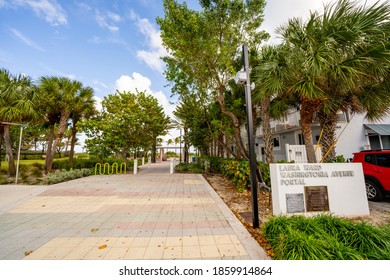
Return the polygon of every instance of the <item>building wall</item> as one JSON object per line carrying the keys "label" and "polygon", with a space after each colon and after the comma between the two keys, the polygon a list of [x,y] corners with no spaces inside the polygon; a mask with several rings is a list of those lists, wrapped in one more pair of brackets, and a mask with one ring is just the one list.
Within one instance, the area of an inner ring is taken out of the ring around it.
{"label": "building wall", "polygon": [[[369,122],[364,115],[357,114],[350,117],[349,123],[344,120],[344,121],[338,123],[336,129],[336,134],[337,142],[335,147],[337,155],[343,155],[345,159],[352,158],[354,153],[363,150],[366,146],[370,144],[367,134],[364,127],[364,124],[390,124],[390,115],[386,116],[380,121]],[[279,137],[279,148],[274,149],[274,157],[275,161],[286,160],[285,144],[297,145],[300,144],[298,138],[298,134],[302,134],[300,128],[289,129],[283,130],[273,133],[274,137]],[[261,134],[261,128],[256,130],[255,143],[257,144],[255,148],[256,157],[259,162],[264,160],[261,149],[264,146]],[[319,126],[313,126],[313,140],[314,144],[318,143],[315,139],[319,137],[321,130]],[[241,126],[241,134],[244,140],[244,143],[247,143],[247,133],[245,127]],[[296,114],[290,114],[295,117]]]}

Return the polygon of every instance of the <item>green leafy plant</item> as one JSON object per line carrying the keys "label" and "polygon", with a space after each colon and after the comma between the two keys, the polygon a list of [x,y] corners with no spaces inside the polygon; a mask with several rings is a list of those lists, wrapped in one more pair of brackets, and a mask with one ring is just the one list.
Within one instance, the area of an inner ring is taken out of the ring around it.
{"label": "green leafy plant", "polygon": [[81,169],[79,170],[68,170],[70,171],[62,170],[58,170],[54,173],[49,174],[49,175],[41,180],[41,183],[46,184],[54,184],[66,181],[72,180],[91,175],[93,170],[89,169]]}
{"label": "green leafy plant", "polygon": [[379,228],[373,226],[365,222],[357,222],[325,214],[308,218],[301,216],[280,216],[271,218],[263,225],[263,231],[265,239],[270,243],[275,255],[274,259],[295,260],[348,260],[371,259],[381,260],[382,259],[390,259],[390,226]]}

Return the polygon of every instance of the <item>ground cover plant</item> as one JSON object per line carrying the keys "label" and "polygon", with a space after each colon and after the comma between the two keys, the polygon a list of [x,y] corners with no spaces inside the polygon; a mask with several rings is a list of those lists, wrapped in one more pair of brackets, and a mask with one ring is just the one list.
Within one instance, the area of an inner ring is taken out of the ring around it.
{"label": "ground cover plant", "polygon": [[77,169],[75,170],[57,170],[53,173],[51,173],[40,181],[40,184],[56,184],[58,183],[76,179],[91,175],[92,175],[92,170],[90,169]]}
{"label": "ground cover plant", "polygon": [[390,225],[376,227],[363,221],[358,222],[342,218],[327,214],[321,214],[310,218],[303,216],[282,216],[272,217],[263,225],[263,233],[266,240],[270,245],[274,254],[274,259],[287,260],[390,260]]}

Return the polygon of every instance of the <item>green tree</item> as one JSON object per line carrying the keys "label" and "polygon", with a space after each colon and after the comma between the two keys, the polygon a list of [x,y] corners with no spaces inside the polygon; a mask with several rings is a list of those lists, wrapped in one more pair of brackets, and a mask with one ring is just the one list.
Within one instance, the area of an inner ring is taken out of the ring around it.
{"label": "green tree", "polygon": [[184,84],[189,85],[199,94],[210,93],[212,98],[218,102],[222,113],[231,119],[236,144],[239,156],[247,157],[246,151],[241,138],[239,118],[226,106],[225,91],[229,81],[233,78],[237,70],[235,66],[237,54],[237,49],[240,45],[245,44],[254,49],[258,47],[262,39],[266,38],[267,34],[259,30],[263,18],[264,0],[243,1],[239,0],[206,0],[200,1],[201,11],[190,10],[185,3],[181,4],[174,0],[164,0],[164,18],[157,18],[157,22],[160,26],[162,40],[170,55],[164,58],[168,68],[165,73],[167,80],[180,87]]}
{"label": "green tree", "polygon": [[[337,112],[348,108],[358,112],[369,110],[365,105],[372,102],[381,106],[379,110],[371,111],[369,115],[376,115],[387,106],[388,95],[384,94],[379,98],[380,91],[371,95],[366,94],[366,89],[378,83],[388,72],[389,55],[388,50],[388,29],[387,24],[390,13],[389,3],[377,4],[368,7],[360,6],[355,2],[343,0],[327,6],[326,5],[322,16],[315,12],[311,13],[308,21],[304,22],[300,19],[296,18],[290,20],[287,25],[281,27],[278,32],[284,37],[284,43],[289,49],[289,59],[295,66],[289,68],[295,80],[288,88],[285,94],[294,96],[300,105],[301,126],[309,162],[316,162],[314,151],[311,126],[317,113],[321,112],[325,116],[321,119],[327,121],[322,123],[322,127],[331,126],[326,134],[323,150],[327,150],[334,141],[334,134]],[[366,104],[354,101],[366,99]]]}
{"label": "green tree", "polygon": [[50,129],[45,162],[45,169],[47,173],[51,171],[55,153],[58,145],[61,140],[67,126],[74,106],[82,88],[82,83],[65,77],[41,77],[39,87],[42,102],[40,105],[41,113],[44,119],[49,125]]}
{"label": "green tree", "polygon": [[70,163],[74,162],[73,161],[74,155],[74,150],[77,140],[76,136],[78,131],[78,127],[77,126],[80,120],[84,118],[88,119],[97,113],[95,106],[95,102],[93,98],[93,89],[89,87],[83,87],[80,91],[79,95],[76,96],[74,101],[74,106],[72,107],[72,111],[70,116],[72,121],[71,132],[71,146],[69,158]]}
{"label": "green tree", "polygon": [[37,99],[37,95],[35,93],[34,86],[31,81],[30,77],[22,75],[13,75],[4,69],[0,69],[0,119],[4,134],[6,153],[8,157],[8,161],[9,165],[8,172],[10,176],[14,176],[16,173],[12,148],[12,142],[9,123],[24,123],[30,121],[35,115],[35,103]]}
{"label": "green tree", "polygon": [[158,103],[157,99],[142,92],[133,93],[129,92],[116,92],[116,94],[111,94],[105,97],[102,103],[102,111],[88,120],[84,120],[81,127],[86,134],[88,138],[85,142],[88,151],[92,154],[98,155],[103,158],[113,153],[120,156],[123,160],[127,161],[127,155],[131,149],[134,150],[141,148],[144,150],[150,149],[154,149],[154,157],[157,144],[158,136],[165,134],[168,128],[169,118],[164,114],[163,109]]}

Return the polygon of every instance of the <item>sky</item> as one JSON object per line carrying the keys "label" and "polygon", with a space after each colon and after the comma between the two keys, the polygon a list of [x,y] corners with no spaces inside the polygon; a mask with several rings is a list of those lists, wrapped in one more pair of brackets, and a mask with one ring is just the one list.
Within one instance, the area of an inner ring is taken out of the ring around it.
{"label": "sky", "polygon": [[[164,16],[162,0],[86,0],[82,1],[70,0],[0,0],[0,68],[5,68],[13,74],[26,74],[36,81],[42,76],[65,76],[82,82],[84,86],[92,86],[98,105],[104,96],[115,93],[116,90],[134,92],[136,88],[140,91],[144,90],[155,96],[163,107],[167,115],[172,116],[177,98],[171,98],[171,92],[163,75],[164,65],[160,58],[166,54],[161,42],[159,29],[155,18]],[[331,0],[269,0],[265,10],[265,18],[262,28],[272,35],[269,43],[275,44],[279,41],[274,33],[275,28],[287,22],[289,18],[296,17],[307,18],[310,11],[321,10],[324,4]],[[164,139],[174,138],[180,135],[178,130],[172,130]],[[189,8],[198,9],[199,5],[197,0],[187,1]],[[376,1],[368,0],[368,4]]]}

